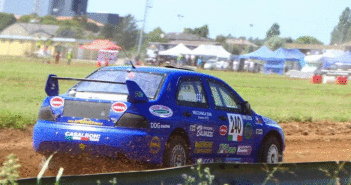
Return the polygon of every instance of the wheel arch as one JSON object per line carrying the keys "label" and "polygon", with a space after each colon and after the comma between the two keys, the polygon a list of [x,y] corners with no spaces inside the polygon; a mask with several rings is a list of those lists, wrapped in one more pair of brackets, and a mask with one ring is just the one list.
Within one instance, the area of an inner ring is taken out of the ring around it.
{"label": "wheel arch", "polygon": [[[188,152],[189,158],[191,158],[190,153],[190,141],[187,133],[184,128],[178,128],[180,127],[176,128],[171,132],[171,133],[168,138],[165,146],[165,150],[163,151],[166,151],[168,146],[169,146],[170,140],[172,137],[177,135],[183,138],[185,141],[187,145]],[[163,157],[164,160],[165,158],[165,156],[166,152],[164,152]]]}
{"label": "wheel arch", "polygon": [[190,147],[190,141],[187,133],[184,128],[177,128],[173,130],[169,136],[167,140],[167,143],[165,144],[168,144],[171,138],[176,135],[181,136],[185,140],[188,147],[189,149]]}
{"label": "wheel arch", "polygon": [[267,132],[261,142],[258,149],[258,155],[256,155],[257,157],[256,156],[257,161],[260,161],[263,153],[263,146],[265,141],[270,137],[276,137],[278,139],[280,147],[280,148],[283,155],[284,146],[283,139],[279,132],[276,130],[271,130]]}
{"label": "wheel arch", "polygon": [[283,139],[279,132],[275,130],[270,130],[264,137],[260,145],[261,147],[267,138],[268,139],[270,137],[276,137],[278,139],[280,146],[280,147],[283,151],[284,148],[283,145],[284,147],[283,143]]}

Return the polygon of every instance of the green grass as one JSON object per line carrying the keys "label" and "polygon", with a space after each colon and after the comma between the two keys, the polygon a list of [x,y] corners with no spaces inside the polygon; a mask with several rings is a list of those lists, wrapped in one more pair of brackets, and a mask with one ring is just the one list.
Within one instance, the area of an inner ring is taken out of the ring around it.
{"label": "green grass", "polygon": [[204,72],[219,77],[231,85],[245,100],[249,101],[253,110],[258,113],[272,118],[280,122],[297,121],[310,121],[325,120],[342,122],[351,120],[350,108],[351,104],[351,88],[350,84],[346,85],[324,84],[310,84],[309,80],[297,79],[291,79],[287,76],[259,74],[225,72],[213,71],[202,71]]}
{"label": "green grass", "polygon": [[[246,100],[250,102],[252,109],[258,113],[272,118],[279,122],[298,121],[313,121],[326,119],[332,121],[347,121],[351,120],[350,108],[351,102],[351,85],[319,84],[310,84],[308,80],[292,80],[285,76],[244,73],[209,71],[201,71],[219,77],[228,83]],[[38,111],[41,104],[46,95],[44,91],[45,82],[49,74],[55,74],[59,76],[70,77],[84,77],[96,69],[95,64],[93,63],[74,62],[69,66],[64,62],[61,64],[44,64],[40,59],[28,59],[20,57],[1,56],[0,61],[0,128],[6,127],[21,128],[25,125],[31,125],[35,123]],[[63,93],[76,82],[64,81],[60,81],[60,92]]]}

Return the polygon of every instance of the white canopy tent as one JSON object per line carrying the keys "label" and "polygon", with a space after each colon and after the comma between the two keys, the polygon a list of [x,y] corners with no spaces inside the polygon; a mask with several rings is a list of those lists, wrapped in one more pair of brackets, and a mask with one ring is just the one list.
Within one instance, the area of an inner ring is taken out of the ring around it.
{"label": "white canopy tent", "polygon": [[222,46],[214,45],[200,45],[195,49],[191,51],[191,54],[194,55],[201,55],[214,56],[226,58],[230,59],[231,53],[227,52]]}
{"label": "white canopy tent", "polygon": [[178,44],[178,45],[170,49],[164,51],[160,51],[159,54],[160,55],[176,56],[180,55],[181,54],[190,54],[191,52],[192,51],[183,44]]}

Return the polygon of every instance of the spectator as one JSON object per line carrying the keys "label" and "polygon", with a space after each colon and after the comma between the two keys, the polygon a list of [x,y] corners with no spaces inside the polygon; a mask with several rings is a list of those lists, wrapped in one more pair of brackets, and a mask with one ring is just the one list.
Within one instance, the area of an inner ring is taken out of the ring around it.
{"label": "spectator", "polygon": [[67,65],[70,65],[72,58],[72,53],[70,49],[67,53],[66,58],[67,56]]}
{"label": "spectator", "polygon": [[58,51],[55,58],[55,64],[58,64],[60,59],[60,52]]}
{"label": "spectator", "polygon": [[197,62],[197,66],[199,66],[202,70],[203,68],[202,62],[203,64],[201,57],[199,57]]}

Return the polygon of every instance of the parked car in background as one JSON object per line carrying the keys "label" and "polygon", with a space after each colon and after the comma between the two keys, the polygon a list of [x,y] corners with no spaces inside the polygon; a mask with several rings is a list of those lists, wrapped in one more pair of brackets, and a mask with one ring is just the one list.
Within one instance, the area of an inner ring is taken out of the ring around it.
{"label": "parked car in background", "polygon": [[227,70],[229,66],[229,60],[226,58],[222,57],[218,57],[214,59],[211,59],[207,61],[206,62],[204,66],[204,69],[211,70]]}
{"label": "parked car in background", "polygon": [[[246,101],[229,85],[217,77],[197,72],[175,68],[147,67],[112,66],[100,68],[85,78],[66,78],[49,75],[45,88],[47,96],[44,100],[39,111],[38,120],[33,129],[33,147],[36,152],[43,154],[45,158],[57,151],[52,160],[53,164],[52,168],[58,168],[68,162],[60,158],[60,154],[80,155],[85,153],[115,157],[122,153],[130,159],[158,164],[162,164],[167,167],[178,166],[194,163],[199,159],[206,163],[219,162],[250,163],[277,163],[283,160],[283,153],[285,146],[284,134],[282,128],[272,119],[259,115],[251,109],[250,104]],[[64,94],[59,94],[59,85],[58,80],[75,80],[80,81]]]}

